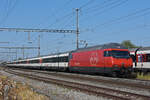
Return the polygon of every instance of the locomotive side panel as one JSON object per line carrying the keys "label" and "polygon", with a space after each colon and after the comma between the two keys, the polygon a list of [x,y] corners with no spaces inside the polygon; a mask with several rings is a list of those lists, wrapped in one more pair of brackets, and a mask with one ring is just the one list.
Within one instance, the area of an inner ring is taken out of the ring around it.
{"label": "locomotive side panel", "polygon": [[72,59],[70,59],[69,64],[70,67],[68,68],[72,71],[82,72],[97,73],[104,73],[104,68],[105,70],[104,65],[103,50],[92,50],[94,51],[90,51],[78,52],[72,53]]}
{"label": "locomotive side panel", "polygon": [[120,75],[131,74],[132,70],[132,60],[129,55],[129,53],[127,49],[113,49],[109,48],[111,49],[91,50],[93,51],[76,52],[72,53],[72,58],[70,60],[69,64],[69,68],[71,71],[80,72],[99,73],[106,74],[115,74],[113,73]]}

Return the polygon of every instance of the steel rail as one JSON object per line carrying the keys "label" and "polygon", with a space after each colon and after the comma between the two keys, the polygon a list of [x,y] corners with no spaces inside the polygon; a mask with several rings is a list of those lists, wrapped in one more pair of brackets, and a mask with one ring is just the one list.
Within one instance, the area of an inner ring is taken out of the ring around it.
{"label": "steel rail", "polygon": [[[88,93],[96,95],[105,97],[110,98],[117,100],[127,100],[141,98],[139,99],[149,100],[150,96],[148,96],[132,93],[126,92],[124,91],[116,90],[108,88],[99,87],[85,84],[73,82],[61,80],[60,79],[56,79],[44,77],[39,76],[31,74],[27,74],[14,71],[9,69],[10,70],[5,71],[8,72],[9,72],[9,73],[21,76],[26,77],[37,80],[46,82],[59,85],[62,86],[71,88],[85,92],[89,92]],[[115,92],[115,96],[114,94]]]}
{"label": "steel rail", "polygon": [[[139,84],[135,83],[131,83],[120,81],[111,80],[99,79],[88,77],[83,77],[75,75],[70,75],[69,73],[69,75],[58,73],[52,73],[44,71],[43,72],[38,70],[33,70],[29,69],[31,70],[27,69],[20,69],[18,70],[23,70],[31,72],[35,72],[43,74],[53,75],[54,76],[58,76],[64,78],[62,77],[67,78],[71,78],[76,79],[80,80],[78,79],[83,80],[88,80],[96,82],[100,82],[104,83],[108,84],[106,83],[117,85],[132,87],[133,88],[134,87],[135,88],[144,89],[150,91],[150,86],[146,85]],[[149,82],[150,82],[150,81],[146,81]],[[143,81],[142,79],[141,81]]]}

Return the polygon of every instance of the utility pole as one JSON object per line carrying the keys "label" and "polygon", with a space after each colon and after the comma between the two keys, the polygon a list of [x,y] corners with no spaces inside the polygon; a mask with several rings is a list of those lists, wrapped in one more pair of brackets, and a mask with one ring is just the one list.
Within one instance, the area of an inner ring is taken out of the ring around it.
{"label": "utility pole", "polygon": [[16,61],[17,59],[17,48],[16,50]]}
{"label": "utility pole", "polygon": [[31,43],[30,36],[30,32],[28,32],[28,43]]}
{"label": "utility pole", "polygon": [[24,44],[22,50],[23,56],[23,60],[24,58]]}
{"label": "utility pole", "polygon": [[77,7],[76,9],[76,47],[78,50],[79,46],[79,29],[78,16],[79,9]]}
{"label": "utility pole", "polygon": [[39,34],[38,45],[38,56],[40,56],[40,36]]}

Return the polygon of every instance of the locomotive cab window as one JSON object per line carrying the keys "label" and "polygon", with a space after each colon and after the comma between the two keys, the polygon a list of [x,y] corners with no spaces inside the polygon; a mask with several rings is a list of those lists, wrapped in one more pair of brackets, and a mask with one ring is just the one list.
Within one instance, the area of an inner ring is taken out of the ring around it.
{"label": "locomotive cab window", "polygon": [[109,56],[116,58],[130,58],[130,55],[128,51],[121,51],[117,50],[113,50],[111,51],[104,51],[104,57],[111,57]]}
{"label": "locomotive cab window", "polygon": [[104,57],[110,57],[111,55],[110,56],[110,51],[104,51]]}

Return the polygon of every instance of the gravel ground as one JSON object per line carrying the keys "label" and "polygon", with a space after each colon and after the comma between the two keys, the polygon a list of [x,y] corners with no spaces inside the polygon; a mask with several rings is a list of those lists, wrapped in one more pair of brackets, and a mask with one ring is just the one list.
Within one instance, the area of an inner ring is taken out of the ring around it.
{"label": "gravel ground", "polygon": [[[85,84],[93,85],[102,87],[107,88],[109,88],[119,90],[129,92],[140,94],[146,95],[149,96],[150,95],[150,91],[147,91],[143,89],[137,89],[133,87],[132,89],[132,87],[122,86],[115,85],[111,84],[107,83],[109,84],[104,83],[106,84],[103,83],[90,81],[89,79],[89,81],[85,81],[72,79],[66,79],[68,78],[64,79],[67,80],[68,82],[68,80],[73,82],[77,82]],[[49,77],[57,79],[63,79],[60,77],[56,77],[48,75],[44,75],[39,73],[37,75],[45,77]]]}
{"label": "gravel ground", "polygon": [[17,82],[11,79],[6,76],[5,76],[0,73],[0,100],[50,100],[49,98],[44,95],[41,94],[34,91],[32,90],[34,89],[29,88],[31,87],[26,84],[23,84],[19,82]]}
{"label": "gravel ground", "polygon": [[6,76],[7,76],[12,79],[16,81],[22,82],[24,85],[25,83],[31,86],[34,91],[38,92],[47,96],[52,100],[108,100],[108,99],[101,97],[99,97],[91,95],[86,94],[79,91],[77,91],[70,89],[64,88],[56,85],[50,84],[49,84],[42,82],[38,81],[25,78],[10,74],[5,72],[1,70],[0,73]]}
{"label": "gravel ground", "polygon": [[[106,88],[108,88],[124,91],[134,93],[141,94],[149,96],[150,94],[150,89],[149,91],[147,90],[135,88],[134,87],[120,86],[112,84],[106,83],[105,84],[103,83],[90,81],[89,79],[89,81],[85,81],[73,79],[70,79],[66,78],[65,80],[74,82],[78,82],[80,83],[94,85]],[[89,77],[99,79],[112,80],[122,82],[137,83],[141,84],[148,85],[150,86],[150,82],[142,81],[142,82],[138,80],[124,79],[118,78],[114,78],[106,77],[98,76],[84,75],[84,78],[85,77]],[[61,77],[57,77],[49,75],[38,73],[31,72],[27,72],[25,73],[35,74],[40,76],[53,78],[56,79],[61,79],[59,80],[63,79]],[[69,73],[65,73],[63,74],[67,74]],[[83,77],[83,75],[81,75],[82,77]],[[54,73],[53,71],[52,73]],[[78,75],[77,73],[76,75]],[[79,75],[80,77],[80,74]]]}

